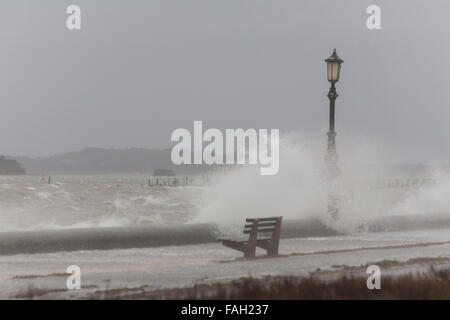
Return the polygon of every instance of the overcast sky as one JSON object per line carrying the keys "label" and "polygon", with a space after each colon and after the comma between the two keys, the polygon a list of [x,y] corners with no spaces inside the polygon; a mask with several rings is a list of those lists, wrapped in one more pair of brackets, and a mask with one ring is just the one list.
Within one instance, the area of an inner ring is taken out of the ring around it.
{"label": "overcast sky", "polygon": [[[206,127],[227,128],[278,128],[285,132],[299,129],[317,135],[325,145],[328,120],[327,80],[324,60],[336,47],[344,62],[341,79],[338,85],[337,118],[338,143],[344,144],[356,135],[378,143],[391,152],[393,159],[421,161],[440,160],[447,161],[450,157],[450,40],[450,1],[400,0],[393,1],[329,0],[152,0],[141,1],[90,0],[1,0],[0,8],[0,154],[41,156],[93,147],[134,147],[165,148],[170,146],[170,134],[176,127],[192,128],[193,120],[203,120]],[[82,31],[69,31],[66,27],[66,6],[77,3],[82,8]],[[366,9],[371,3],[381,6],[382,30],[370,31],[366,28]]]}

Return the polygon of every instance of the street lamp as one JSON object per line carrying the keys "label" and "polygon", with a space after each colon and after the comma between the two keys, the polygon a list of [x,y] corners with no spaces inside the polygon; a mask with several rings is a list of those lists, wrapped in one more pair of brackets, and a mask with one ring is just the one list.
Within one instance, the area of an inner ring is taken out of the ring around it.
{"label": "street lamp", "polygon": [[341,65],[344,61],[338,57],[337,53],[335,48],[331,56],[324,61],[327,62],[327,71],[328,81],[329,81],[333,84],[334,84],[339,81]]}
{"label": "street lamp", "polygon": [[332,218],[337,219],[339,209],[337,205],[337,200],[332,191],[332,182],[339,176],[339,170],[337,164],[338,156],[336,152],[336,142],[335,119],[335,101],[338,96],[336,91],[335,84],[339,81],[341,65],[344,61],[338,57],[335,48],[331,56],[324,61],[327,63],[327,74],[328,80],[331,84],[331,86],[328,95],[327,95],[330,101],[329,130],[327,134],[328,138],[327,147],[327,153],[325,158],[327,169],[327,179],[329,184],[328,207],[328,212]]}

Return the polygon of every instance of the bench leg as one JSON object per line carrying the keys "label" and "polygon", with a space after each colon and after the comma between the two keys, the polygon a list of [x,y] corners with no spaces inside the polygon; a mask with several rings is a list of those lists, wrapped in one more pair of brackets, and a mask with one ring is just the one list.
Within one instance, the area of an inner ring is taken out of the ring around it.
{"label": "bench leg", "polygon": [[244,252],[244,257],[247,259],[254,259],[256,256],[256,246],[247,246],[247,247]]}
{"label": "bench leg", "polygon": [[271,244],[267,249],[267,256],[271,257],[275,257],[278,256],[279,252],[279,243],[278,242]]}
{"label": "bench leg", "polygon": [[271,248],[267,250],[267,256],[271,257],[275,257],[278,256],[278,248]]}

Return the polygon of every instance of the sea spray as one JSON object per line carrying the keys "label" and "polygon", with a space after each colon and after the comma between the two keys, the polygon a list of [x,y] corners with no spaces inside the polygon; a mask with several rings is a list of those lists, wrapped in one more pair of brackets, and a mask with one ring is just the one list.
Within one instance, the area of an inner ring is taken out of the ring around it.
{"label": "sea spray", "polygon": [[334,220],[327,215],[328,193],[329,186],[324,173],[325,165],[323,157],[323,150],[312,144],[298,138],[299,134],[289,134],[283,136],[280,142],[280,169],[277,175],[268,177],[259,175],[255,167],[249,166],[233,168],[224,174],[215,178],[212,186],[204,192],[204,204],[194,222],[213,222],[219,224],[224,232],[239,232],[246,217],[256,217],[283,216],[285,220],[293,219],[316,218],[335,230],[346,233],[365,232],[369,222],[386,214],[405,197],[404,190],[387,190],[374,188],[372,181],[385,177],[383,172],[376,170],[370,170],[372,164],[383,158],[362,139],[355,140],[351,150],[344,159],[340,159],[341,175],[334,183],[339,209],[339,220]]}
{"label": "sea spray", "polygon": [[321,175],[320,167],[305,146],[293,143],[289,137],[283,137],[280,142],[280,169],[277,175],[271,176],[259,176],[258,168],[251,166],[237,167],[214,179],[214,184],[204,192],[205,205],[200,211],[196,219],[197,222],[213,222],[222,225],[233,225],[242,224],[246,217],[257,217],[282,216],[286,219],[295,219],[311,217],[321,217],[326,210],[324,206],[326,202]]}
{"label": "sea spray", "polygon": [[429,168],[429,178],[428,182],[415,188],[411,188],[405,198],[389,211],[390,215],[445,215],[450,216],[450,199],[449,195],[450,185],[450,173],[445,168],[438,166],[433,166]]}

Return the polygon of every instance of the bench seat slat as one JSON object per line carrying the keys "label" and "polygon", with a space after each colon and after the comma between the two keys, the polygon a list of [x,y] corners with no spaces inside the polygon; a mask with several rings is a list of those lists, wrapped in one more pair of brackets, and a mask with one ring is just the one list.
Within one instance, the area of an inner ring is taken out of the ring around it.
{"label": "bench seat slat", "polygon": [[[261,223],[258,223],[258,227],[271,227],[276,226],[277,222],[265,222]],[[247,229],[251,229],[253,227],[253,223],[249,224],[246,224],[244,228]]]}
{"label": "bench seat slat", "polygon": [[[259,234],[260,233],[267,232],[271,232],[275,231],[275,228],[262,228],[257,230]],[[244,230],[243,234],[244,233],[245,234],[249,234],[253,231],[249,230]]]}
{"label": "bench seat slat", "polygon": [[269,217],[267,218],[260,218],[256,219],[252,218],[248,218],[247,217],[246,222],[253,222],[257,220],[260,222],[273,221],[277,221],[277,220],[282,218],[280,217]]}

